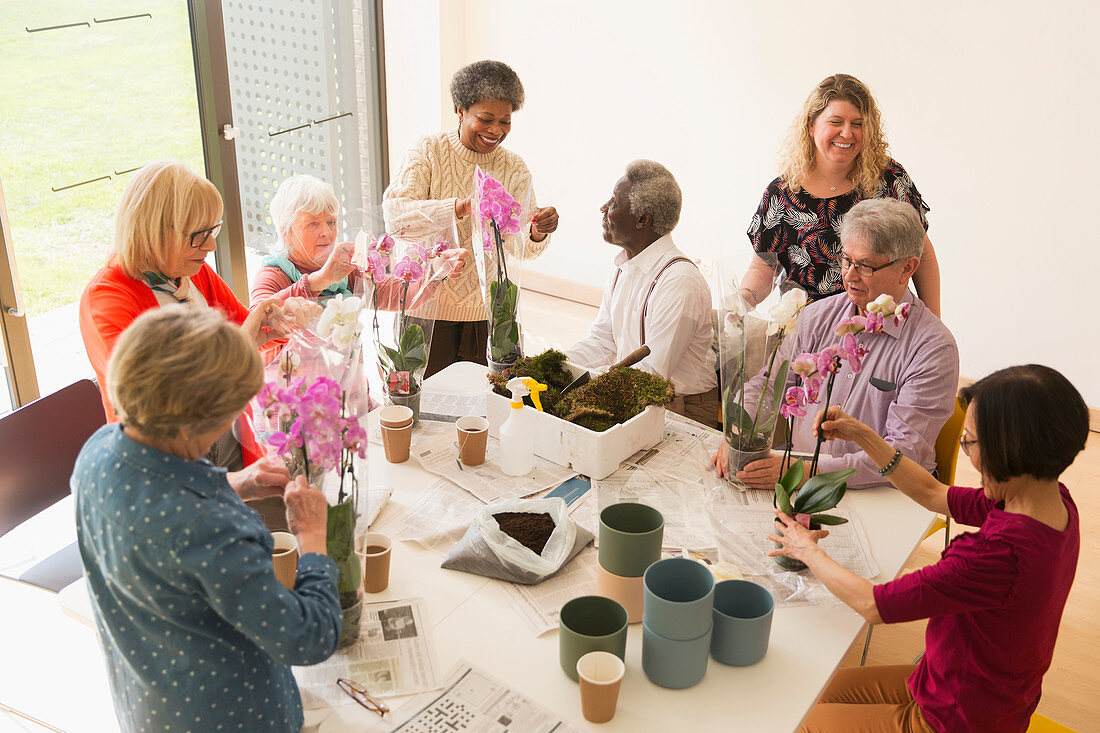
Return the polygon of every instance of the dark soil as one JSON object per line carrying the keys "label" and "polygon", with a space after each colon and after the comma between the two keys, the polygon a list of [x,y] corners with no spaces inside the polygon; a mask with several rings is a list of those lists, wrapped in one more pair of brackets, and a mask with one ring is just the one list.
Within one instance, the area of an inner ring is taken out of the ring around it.
{"label": "dark soil", "polygon": [[546,513],[521,513],[509,512],[492,515],[502,531],[539,556],[556,526],[550,515]]}

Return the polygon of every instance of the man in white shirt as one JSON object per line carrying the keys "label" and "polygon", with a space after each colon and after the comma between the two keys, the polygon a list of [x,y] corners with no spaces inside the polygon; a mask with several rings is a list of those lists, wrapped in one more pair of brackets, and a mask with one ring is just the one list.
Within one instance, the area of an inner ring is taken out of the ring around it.
{"label": "man in white shirt", "polygon": [[670,233],[679,219],[682,196],[676,180],[665,167],[653,161],[639,160],[632,162],[615,185],[612,198],[601,207],[604,240],[621,248],[607,282],[597,317],[582,340],[566,351],[571,362],[593,370],[607,367],[646,343],[652,352],[635,367],[672,379],[678,396],[669,409],[712,427],[720,427],[719,395],[711,347],[713,339],[710,289],[696,266],[674,245]]}

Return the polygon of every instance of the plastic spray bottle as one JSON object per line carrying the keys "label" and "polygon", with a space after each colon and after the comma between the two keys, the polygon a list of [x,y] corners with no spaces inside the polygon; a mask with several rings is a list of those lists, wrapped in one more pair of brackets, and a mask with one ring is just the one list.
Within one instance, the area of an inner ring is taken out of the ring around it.
{"label": "plastic spray bottle", "polygon": [[507,474],[514,476],[526,475],[534,468],[534,428],[530,421],[530,416],[524,408],[523,398],[529,394],[538,411],[542,411],[538,393],[548,388],[530,377],[516,377],[507,382],[507,388],[511,393],[511,399],[509,416],[500,428],[500,468]]}

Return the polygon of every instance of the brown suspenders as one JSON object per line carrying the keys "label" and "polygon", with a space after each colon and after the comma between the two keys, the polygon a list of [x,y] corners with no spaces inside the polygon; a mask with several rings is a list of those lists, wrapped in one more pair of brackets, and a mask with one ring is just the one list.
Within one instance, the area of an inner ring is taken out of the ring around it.
{"label": "brown suspenders", "polygon": [[[640,327],[640,343],[645,345],[645,319],[647,314],[649,299],[661,276],[669,267],[679,262],[686,262],[696,266],[694,262],[687,257],[679,256],[668,261],[655,276],[647,292],[643,305]],[[612,289],[612,293],[614,293],[619,277],[621,273],[621,269],[617,269]]]}

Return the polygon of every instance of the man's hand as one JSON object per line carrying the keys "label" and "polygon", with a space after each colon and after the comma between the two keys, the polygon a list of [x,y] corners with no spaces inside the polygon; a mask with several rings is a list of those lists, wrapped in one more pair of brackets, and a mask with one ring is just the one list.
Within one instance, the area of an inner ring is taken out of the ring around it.
{"label": "man's hand", "polygon": [[285,487],[290,480],[288,471],[283,461],[277,458],[266,456],[244,469],[227,475],[228,482],[243,500],[253,500],[283,495]]}
{"label": "man's hand", "polygon": [[737,479],[751,488],[773,490],[780,477],[780,472],[782,461],[782,456],[774,455],[751,462],[744,466],[742,470],[737,473]]}

